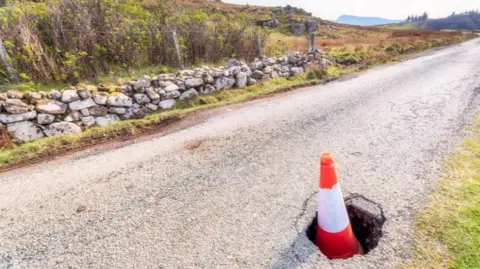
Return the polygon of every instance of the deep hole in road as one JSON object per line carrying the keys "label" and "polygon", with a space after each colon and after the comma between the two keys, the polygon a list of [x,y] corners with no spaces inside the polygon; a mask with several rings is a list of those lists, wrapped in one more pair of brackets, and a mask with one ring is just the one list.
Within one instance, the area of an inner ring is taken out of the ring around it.
{"label": "deep hole in road", "polygon": [[[353,232],[363,248],[364,254],[368,254],[373,249],[378,246],[379,241],[383,234],[382,229],[386,219],[380,205],[360,195],[355,194],[345,199],[345,204],[349,217]],[[306,230],[306,234],[309,240],[314,244],[317,232],[317,218],[316,216]]]}

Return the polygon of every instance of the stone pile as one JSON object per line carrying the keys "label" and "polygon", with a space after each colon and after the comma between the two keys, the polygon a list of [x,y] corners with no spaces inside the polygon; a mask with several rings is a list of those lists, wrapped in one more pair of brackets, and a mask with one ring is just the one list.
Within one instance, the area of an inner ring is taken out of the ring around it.
{"label": "stone pile", "polygon": [[163,74],[153,77],[145,76],[117,87],[114,91],[101,85],[96,86],[70,87],[60,91],[22,93],[14,91],[0,94],[0,125],[5,125],[10,136],[17,142],[28,142],[47,136],[78,133],[91,126],[104,126],[121,120],[138,119],[149,113],[159,110],[165,110],[173,108],[178,100],[186,100],[202,94],[208,94],[215,91],[228,90],[234,88],[242,88],[270,78],[289,77],[304,72],[309,65],[319,64],[323,66],[331,64],[327,59],[323,59],[321,51],[311,54],[294,53],[285,57],[256,59],[250,65],[234,59],[229,60],[226,67],[212,68],[206,66],[192,70],[183,70],[175,74]]}

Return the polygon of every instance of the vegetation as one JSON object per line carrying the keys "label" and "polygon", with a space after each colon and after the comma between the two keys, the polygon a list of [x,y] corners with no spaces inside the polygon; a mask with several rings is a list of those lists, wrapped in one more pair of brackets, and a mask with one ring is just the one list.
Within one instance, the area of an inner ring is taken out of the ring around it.
{"label": "vegetation", "polygon": [[416,227],[415,261],[406,267],[416,268],[480,268],[480,146],[480,117],[478,117],[472,128],[470,136],[465,142],[461,150],[451,156],[447,164],[445,176],[438,185],[436,191],[430,196],[426,208],[417,218]]}

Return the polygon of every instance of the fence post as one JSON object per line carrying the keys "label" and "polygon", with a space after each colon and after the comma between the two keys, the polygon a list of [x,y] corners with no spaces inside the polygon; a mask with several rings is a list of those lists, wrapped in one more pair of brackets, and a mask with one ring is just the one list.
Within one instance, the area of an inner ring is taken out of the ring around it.
{"label": "fence post", "polygon": [[182,58],[179,44],[177,38],[177,34],[175,30],[173,30],[172,33],[173,38],[176,52],[179,65],[181,69],[185,69]]}
{"label": "fence post", "polygon": [[19,81],[18,76],[12,64],[5,48],[3,44],[3,41],[0,37],[0,59],[7,70],[13,83],[18,83]]}
{"label": "fence post", "polygon": [[309,41],[309,53],[315,53],[316,50],[315,37],[316,36],[314,32],[310,32]]}
{"label": "fence post", "polygon": [[256,36],[257,40],[257,49],[258,57],[261,58],[263,57],[263,52],[261,38],[259,33],[258,32]]}

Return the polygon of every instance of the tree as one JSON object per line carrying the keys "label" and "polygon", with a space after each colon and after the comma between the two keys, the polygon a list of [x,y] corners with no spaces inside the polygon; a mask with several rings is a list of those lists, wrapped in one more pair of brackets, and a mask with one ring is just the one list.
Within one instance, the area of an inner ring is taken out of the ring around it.
{"label": "tree", "polygon": [[411,16],[408,16],[407,20],[406,21],[406,22],[410,22],[412,20]]}
{"label": "tree", "polygon": [[428,19],[428,13],[426,12],[425,11],[421,17],[422,22],[423,21],[427,21]]}

